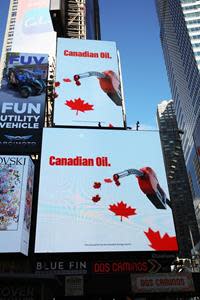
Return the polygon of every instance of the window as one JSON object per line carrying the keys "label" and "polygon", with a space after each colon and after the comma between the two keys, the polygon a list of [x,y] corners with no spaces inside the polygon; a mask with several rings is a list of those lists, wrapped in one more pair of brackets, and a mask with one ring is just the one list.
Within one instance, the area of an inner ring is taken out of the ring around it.
{"label": "window", "polygon": [[186,21],[186,24],[190,25],[191,24],[200,24],[200,19],[195,19],[197,20],[192,20]]}
{"label": "window", "polygon": [[200,39],[200,35],[196,35],[194,36],[190,36],[191,41],[193,39]]}
{"label": "window", "polygon": [[193,5],[182,7],[183,9],[183,11],[188,10],[190,10],[200,8],[200,4],[196,4],[198,5]]}
{"label": "window", "polygon": [[200,16],[200,12],[195,12],[191,13],[183,12],[186,18],[187,17],[196,17]]}
{"label": "window", "polygon": [[181,0],[181,3],[194,3],[195,0]]}
{"label": "window", "polygon": [[192,32],[199,31],[200,29],[200,27],[195,27],[193,28],[188,28],[188,32]]}

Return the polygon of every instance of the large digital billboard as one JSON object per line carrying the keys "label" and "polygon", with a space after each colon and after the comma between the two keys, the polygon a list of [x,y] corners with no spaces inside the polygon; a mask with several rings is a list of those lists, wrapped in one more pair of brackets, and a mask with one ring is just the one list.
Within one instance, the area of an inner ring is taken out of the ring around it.
{"label": "large digital billboard", "polygon": [[49,11],[49,0],[18,0],[16,16],[16,20],[12,45],[12,51],[18,52],[22,52],[47,53],[54,56],[56,47],[56,34],[53,30],[51,19]]}
{"label": "large digital billboard", "polygon": [[87,40],[69,39],[59,38],[57,46],[57,57],[56,80],[55,84],[57,97],[54,106],[54,124],[57,126],[83,126],[106,127],[124,127],[124,115],[123,110],[124,104],[122,92],[117,51],[115,42],[110,42]]}
{"label": "large digital billboard", "polygon": [[97,129],[90,130],[82,129],[45,128],[43,132],[43,140],[38,204],[35,253],[80,252],[161,251],[172,251],[177,250],[177,244],[171,210],[167,192],[167,187],[158,132],[140,131],[109,130]]}
{"label": "large digital billboard", "polygon": [[48,72],[48,56],[45,54],[10,53],[9,53],[8,52],[7,57],[6,71],[5,70],[0,93],[0,144],[1,154],[22,154],[36,153],[40,151],[42,129],[44,122],[44,118],[46,94],[46,83]]}
{"label": "large digital billboard", "polygon": [[27,156],[0,156],[0,253],[15,253],[20,252],[28,256],[29,237],[31,222],[33,188],[34,170],[34,165],[31,159]]}

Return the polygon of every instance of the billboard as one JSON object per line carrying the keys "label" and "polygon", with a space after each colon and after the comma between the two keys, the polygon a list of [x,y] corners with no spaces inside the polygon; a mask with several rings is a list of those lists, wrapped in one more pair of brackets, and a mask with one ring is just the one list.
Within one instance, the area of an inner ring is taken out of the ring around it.
{"label": "billboard", "polygon": [[0,192],[1,196],[0,201],[0,253],[14,253],[20,252],[28,256],[29,237],[31,222],[32,200],[33,190],[34,168],[32,160],[27,156],[16,156],[0,155]]}
{"label": "billboard", "polygon": [[36,253],[79,252],[148,251],[172,251],[177,250],[177,244],[171,210],[168,205],[167,196],[167,187],[158,132],[140,131],[108,130],[88,129],[45,128],[43,132],[43,138],[38,205],[35,249]]}
{"label": "billboard", "polygon": [[42,129],[44,122],[46,91],[46,81],[48,73],[48,56],[44,54],[11,53],[8,52],[6,68],[2,82],[2,86],[0,92],[0,127],[1,131],[0,136],[0,145],[1,153],[8,154],[22,154],[36,153],[40,151]]}
{"label": "billboard", "polygon": [[13,39],[12,47],[12,51],[18,52],[22,52],[47,53],[53,56],[55,55],[56,43],[56,34],[53,30],[52,24],[49,11],[49,0],[18,0],[17,9],[16,20]]}
{"label": "billboard", "polygon": [[57,126],[79,126],[112,127],[124,127],[124,118],[123,109],[124,105],[122,93],[118,59],[116,46],[115,42],[110,42],[86,40],[70,39],[59,38],[57,46],[57,57],[56,80],[55,84],[57,97],[54,104],[54,124]]}

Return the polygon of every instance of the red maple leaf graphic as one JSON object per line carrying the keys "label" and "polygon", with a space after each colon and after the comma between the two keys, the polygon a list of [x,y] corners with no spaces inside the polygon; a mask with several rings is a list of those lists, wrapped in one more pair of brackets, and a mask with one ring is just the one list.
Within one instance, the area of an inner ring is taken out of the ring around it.
{"label": "red maple leaf graphic", "polygon": [[104,181],[106,183],[112,183],[112,179],[108,178],[105,178]]}
{"label": "red maple leaf graphic", "polygon": [[151,243],[149,246],[155,250],[158,251],[174,251],[178,250],[178,246],[177,241],[175,236],[171,236],[171,237],[166,233],[165,233],[162,238],[159,231],[154,231],[150,228],[149,227],[148,232],[144,232],[147,237]]}
{"label": "red maple leaf graphic", "polygon": [[56,82],[55,83],[55,87],[59,87],[60,86],[60,82],[58,81]]}
{"label": "red maple leaf graphic", "polygon": [[114,127],[110,122],[109,126],[110,128]]}
{"label": "red maple leaf graphic", "polygon": [[101,187],[101,183],[99,182],[94,182],[93,188],[98,189]]}
{"label": "red maple leaf graphic", "polygon": [[132,215],[136,215],[136,209],[129,206],[127,206],[127,204],[122,201],[118,203],[116,204],[118,205],[114,204],[109,206],[109,210],[113,212],[117,216],[121,216],[121,220],[122,222],[122,217],[126,217],[127,218]]}
{"label": "red maple leaf graphic", "polygon": [[92,197],[92,201],[96,203],[96,202],[100,201],[101,197],[97,194],[97,195]]}
{"label": "red maple leaf graphic", "polygon": [[63,78],[63,81],[67,83],[71,82],[71,79],[67,78]]}
{"label": "red maple leaf graphic", "polygon": [[77,116],[79,111],[83,112],[93,110],[93,105],[89,104],[90,103],[85,103],[85,101],[80,98],[72,100],[66,100],[65,105],[66,105],[72,109],[70,110],[76,110],[76,114]]}

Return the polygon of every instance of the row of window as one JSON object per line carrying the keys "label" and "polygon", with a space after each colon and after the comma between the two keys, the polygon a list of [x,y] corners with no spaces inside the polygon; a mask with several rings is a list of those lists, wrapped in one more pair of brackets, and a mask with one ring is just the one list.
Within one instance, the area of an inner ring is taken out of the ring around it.
{"label": "row of window", "polygon": [[195,9],[200,8],[200,4],[196,4],[198,5],[194,5],[183,7],[183,11]]}
{"label": "row of window", "polygon": [[191,24],[200,24],[200,19],[196,19],[194,20],[190,20],[186,21],[186,24],[190,25]]}
{"label": "row of window", "polygon": [[197,155],[195,155],[193,159],[193,163],[197,179],[197,180],[200,186],[200,164],[199,159]]}
{"label": "row of window", "polygon": [[200,16],[200,12],[196,12],[190,13],[184,12],[185,17],[199,17]]}
{"label": "row of window", "polygon": [[181,3],[193,3],[197,1],[198,0],[181,0]]}
{"label": "row of window", "polygon": [[192,32],[199,31],[200,29],[200,27],[194,27],[192,28],[188,28],[188,32]]}
{"label": "row of window", "polygon": [[192,47],[194,48],[195,47],[200,47],[200,43],[192,43]]}
{"label": "row of window", "polygon": [[190,38],[191,40],[196,39],[200,39],[200,35],[196,35],[194,36],[190,36]]}

